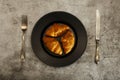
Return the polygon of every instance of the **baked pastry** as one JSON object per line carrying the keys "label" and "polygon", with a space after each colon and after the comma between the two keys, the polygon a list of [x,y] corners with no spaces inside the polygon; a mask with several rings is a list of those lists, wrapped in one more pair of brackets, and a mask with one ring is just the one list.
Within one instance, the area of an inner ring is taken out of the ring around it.
{"label": "baked pastry", "polygon": [[64,51],[64,54],[68,54],[72,49],[74,46],[75,42],[75,38],[73,32],[69,27],[70,26],[63,24],[59,23],[55,23],[49,27],[45,32],[43,38],[44,45],[47,47],[45,48],[47,48],[52,52],[55,54],[62,55]]}
{"label": "baked pastry", "polygon": [[46,30],[45,35],[51,36],[54,37],[62,36],[62,35],[65,31],[69,29],[69,27],[67,25],[59,23],[55,23],[52,25]]}
{"label": "baked pastry", "polygon": [[69,30],[69,31],[66,32],[66,34],[63,34],[65,35],[61,37],[61,41],[63,46],[62,46],[64,50],[65,53],[67,54],[71,51],[74,46],[75,42],[75,40],[73,32]]}
{"label": "baked pastry", "polygon": [[59,42],[54,38],[52,38],[44,36],[43,38],[44,44],[46,47],[47,48],[52,52],[56,54],[62,55],[62,53],[63,53]]}

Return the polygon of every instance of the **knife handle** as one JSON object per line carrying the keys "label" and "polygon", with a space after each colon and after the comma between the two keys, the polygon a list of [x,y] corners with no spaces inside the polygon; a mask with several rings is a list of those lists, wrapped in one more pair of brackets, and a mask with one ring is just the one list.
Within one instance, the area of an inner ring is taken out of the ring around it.
{"label": "knife handle", "polygon": [[99,49],[99,40],[96,40],[96,46],[95,59],[95,63],[98,64],[100,60]]}

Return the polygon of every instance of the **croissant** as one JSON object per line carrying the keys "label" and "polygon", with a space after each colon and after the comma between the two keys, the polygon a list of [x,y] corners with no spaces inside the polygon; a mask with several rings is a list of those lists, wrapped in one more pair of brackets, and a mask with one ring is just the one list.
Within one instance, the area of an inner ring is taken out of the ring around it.
{"label": "croissant", "polygon": [[44,36],[43,39],[45,45],[50,51],[60,55],[62,55],[62,53],[63,53],[59,42],[54,38],[52,38]]}
{"label": "croissant", "polygon": [[67,32],[61,39],[61,40],[63,47],[64,51],[66,54],[70,52],[74,46],[75,41],[74,34],[73,35],[72,31],[67,31]]}
{"label": "croissant", "polygon": [[64,32],[65,31],[69,29],[70,28],[66,25],[59,23],[55,23],[49,27],[46,31],[45,34],[49,36],[56,37],[61,36]]}
{"label": "croissant", "polygon": [[[45,36],[43,36],[43,40],[44,44],[46,47],[47,48],[52,52],[59,55],[62,55],[64,51],[64,54],[68,54],[72,49],[74,47],[75,39],[73,32],[69,27],[70,26],[68,26],[64,24],[59,23],[55,23],[49,27],[45,32]],[[60,41],[57,40],[57,37],[60,37]]]}

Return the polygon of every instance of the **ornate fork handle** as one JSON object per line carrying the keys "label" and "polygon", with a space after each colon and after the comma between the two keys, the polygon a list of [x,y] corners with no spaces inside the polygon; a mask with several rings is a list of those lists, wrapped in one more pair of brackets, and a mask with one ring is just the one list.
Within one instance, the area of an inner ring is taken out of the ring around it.
{"label": "ornate fork handle", "polygon": [[25,32],[23,32],[22,39],[22,45],[21,52],[20,56],[21,62],[25,62]]}
{"label": "ornate fork handle", "polygon": [[22,22],[21,29],[23,33],[22,36],[22,45],[20,57],[21,62],[25,62],[25,34],[28,26],[27,21],[28,23],[27,19],[27,15],[22,15]]}
{"label": "ornate fork handle", "polygon": [[96,48],[95,59],[95,63],[98,64],[100,60],[99,49],[99,40],[96,40]]}

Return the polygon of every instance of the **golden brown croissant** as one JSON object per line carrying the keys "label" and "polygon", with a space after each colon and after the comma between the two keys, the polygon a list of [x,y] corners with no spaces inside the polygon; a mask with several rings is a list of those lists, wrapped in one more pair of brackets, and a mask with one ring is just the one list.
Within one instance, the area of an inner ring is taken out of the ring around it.
{"label": "golden brown croissant", "polygon": [[58,23],[55,23],[52,25],[46,30],[45,35],[52,36],[54,37],[61,36],[64,32],[65,31],[69,29],[70,28],[66,25]]}
{"label": "golden brown croissant", "polygon": [[44,44],[50,51],[60,55],[62,54],[62,50],[60,45],[58,41],[54,38],[52,38],[44,36],[43,38]]}
{"label": "golden brown croissant", "polygon": [[[68,54],[72,49],[74,47],[75,39],[74,35],[72,31],[69,27],[70,26],[64,25],[66,24],[55,23],[49,27],[45,32],[45,36],[43,38],[44,45],[52,52],[56,54],[61,55],[62,55],[64,51],[65,54]],[[57,37],[60,37],[60,41],[57,40]],[[61,43],[58,42],[62,41],[61,42]]]}
{"label": "golden brown croissant", "polygon": [[70,52],[74,46],[75,41],[74,34],[73,35],[72,31],[67,31],[67,32],[61,39],[61,40],[63,47],[64,51],[66,54]]}

